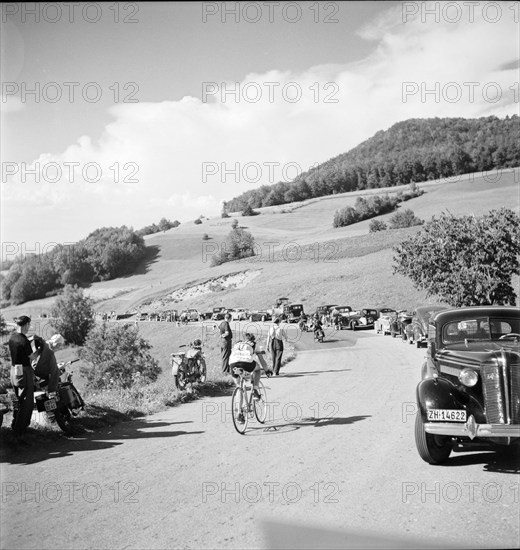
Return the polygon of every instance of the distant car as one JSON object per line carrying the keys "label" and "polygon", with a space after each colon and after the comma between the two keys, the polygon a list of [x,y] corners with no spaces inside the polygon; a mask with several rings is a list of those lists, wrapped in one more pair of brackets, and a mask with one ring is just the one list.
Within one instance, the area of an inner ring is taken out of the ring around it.
{"label": "distant car", "polygon": [[188,309],[187,312],[188,321],[194,321],[196,322],[202,319],[202,317],[200,313],[197,309]]}
{"label": "distant car", "polygon": [[385,307],[384,312],[382,309],[379,316],[375,321],[374,326],[376,333],[380,333],[384,335],[390,334],[391,330],[391,325],[397,318],[397,312],[394,310]]}
{"label": "distant car", "polygon": [[334,307],[338,307],[336,303],[331,305],[327,305],[317,306],[315,314],[317,314],[320,318],[324,315],[328,315],[330,312]]}
{"label": "distant car", "polygon": [[403,342],[408,340],[408,339],[412,334],[412,327],[411,325],[413,317],[413,312],[407,311],[403,311],[398,314],[397,327],[398,331],[396,336],[400,336]]}
{"label": "distant car", "polygon": [[346,327],[354,331],[360,328],[373,328],[377,315],[377,311],[374,309],[368,308],[364,308],[359,310],[350,312],[348,317],[345,319]]}
{"label": "distant car", "polygon": [[215,321],[219,321],[224,320],[225,315],[227,310],[223,307],[214,307],[212,311],[211,320]]}
{"label": "distant car", "polygon": [[506,449],[509,445],[520,442],[520,308],[508,306],[479,306],[439,310],[430,317],[429,324],[427,357],[422,369],[422,381],[417,385],[416,395],[418,408],[415,427],[415,442],[420,457],[429,464],[441,464],[446,462],[454,449],[461,451],[491,449]]}
{"label": "distant car", "polygon": [[408,340],[410,344],[416,344],[416,347],[419,348],[427,344],[428,322],[431,316],[439,311],[446,309],[446,306],[420,306],[413,312],[413,316],[411,324],[411,335]]}
{"label": "distant car", "polygon": [[349,315],[352,311],[352,308],[349,306],[335,306],[335,310],[339,313],[339,318],[338,320],[339,324],[339,328],[340,330],[347,327],[347,322]]}
{"label": "distant car", "polygon": [[231,316],[233,321],[238,321],[247,320],[248,318],[248,313],[246,309],[242,308],[235,308],[227,311]]}
{"label": "distant car", "polygon": [[301,304],[289,304],[284,306],[284,310],[283,313],[287,322],[291,323],[299,321],[301,316],[304,312],[303,305]]}
{"label": "distant car", "polygon": [[270,313],[266,311],[254,311],[250,312],[249,320],[253,322],[264,322],[268,321],[272,319],[272,317]]}

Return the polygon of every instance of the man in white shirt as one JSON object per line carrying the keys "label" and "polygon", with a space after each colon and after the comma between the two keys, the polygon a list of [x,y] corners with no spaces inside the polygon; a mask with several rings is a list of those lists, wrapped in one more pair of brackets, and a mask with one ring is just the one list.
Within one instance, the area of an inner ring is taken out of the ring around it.
{"label": "man in white shirt", "polygon": [[275,375],[279,375],[279,371],[282,363],[282,357],[284,349],[283,340],[287,340],[282,328],[280,325],[280,318],[275,318],[272,325],[269,330],[267,341],[267,350],[272,352],[272,368]]}

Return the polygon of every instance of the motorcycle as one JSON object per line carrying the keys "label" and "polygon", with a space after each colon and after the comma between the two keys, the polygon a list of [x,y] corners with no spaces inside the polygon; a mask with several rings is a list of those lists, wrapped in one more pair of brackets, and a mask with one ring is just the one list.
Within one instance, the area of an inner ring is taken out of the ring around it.
{"label": "motorcycle", "polygon": [[[38,412],[45,412],[48,420],[52,423],[56,422],[62,431],[67,434],[71,434],[73,430],[73,421],[75,416],[83,409],[85,404],[80,394],[72,382],[72,371],[68,372],[67,367],[73,363],[79,361],[79,358],[65,363],[61,362],[57,364],[60,372],[60,378],[56,392],[49,392],[44,389],[48,383],[45,379],[35,377],[35,405]],[[0,395],[0,427],[2,423],[4,414],[11,412],[13,413],[13,423],[19,407],[18,399],[13,388],[8,388],[6,394]]]}
{"label": "motorcycle", "polygon": [[67,434],[71,434],[73,430],[73,425],[74,417],[78,415],[79,411],[84,409],[85,404],[80,394],[72,382],[72,371],[67,370],[67,367],[80,359],[76,359],[71,361],[58,363],[58,367],[60,372],[60,378],[56,392],[50,392],[46,391],[47,381],[40,378],[36,378],[35,390],[39,390],[44,392],[35,397],[37,412],[45,412],[51,423],[55,421],[63,432]]}
{"label": "motorcycle", "polygon": [[[176,387],[181,391],[185,390],[187,386],[196,383],[202,383],[206,381],[207,371],[205,357],[202,348],[202,344],[200,340],[196,340],[189,344],[187,351],[179,351],[171,354],[171,358],[172,374],[175,378]],[[180,345],[179,350],[186,347],[186,345]]]}
{"label": "motorcycle", "polygon": [[320,343],[323,343],[324,339],[324,333],[323,329],[315,329],[314,332],[314,341],[316,341]]}

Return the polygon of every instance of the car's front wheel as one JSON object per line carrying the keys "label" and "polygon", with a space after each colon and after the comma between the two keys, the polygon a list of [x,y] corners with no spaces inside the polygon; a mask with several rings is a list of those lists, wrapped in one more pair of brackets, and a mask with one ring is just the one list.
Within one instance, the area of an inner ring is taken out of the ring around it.
{"label": "car's front wheel", "polygon": [[420,411],[417,412],[415,427],[415,440],[417,449],[420,456],[425,462],[433,465],[437,465],[446,462],[450,455],[452,450],[452,443],[449,437],[430,434],[425,431],[424,422]]}

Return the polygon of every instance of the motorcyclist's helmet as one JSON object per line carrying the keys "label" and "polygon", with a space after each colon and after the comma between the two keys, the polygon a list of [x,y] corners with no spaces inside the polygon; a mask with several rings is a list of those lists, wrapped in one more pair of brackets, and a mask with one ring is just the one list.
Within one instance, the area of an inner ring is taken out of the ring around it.
{"label": "motorcyclist's helmet", "polygon": [[254,335],[255,334],[250,333],[246,333],[245,336],[246,340],[250,342],[255,343],[256,339]]}
{"label": "motorcyclist's helmet", "polygon": [[197,348],[201,348],[202,347],[202,343],[200,339],[197,339],[193,341],[193,347]]}

